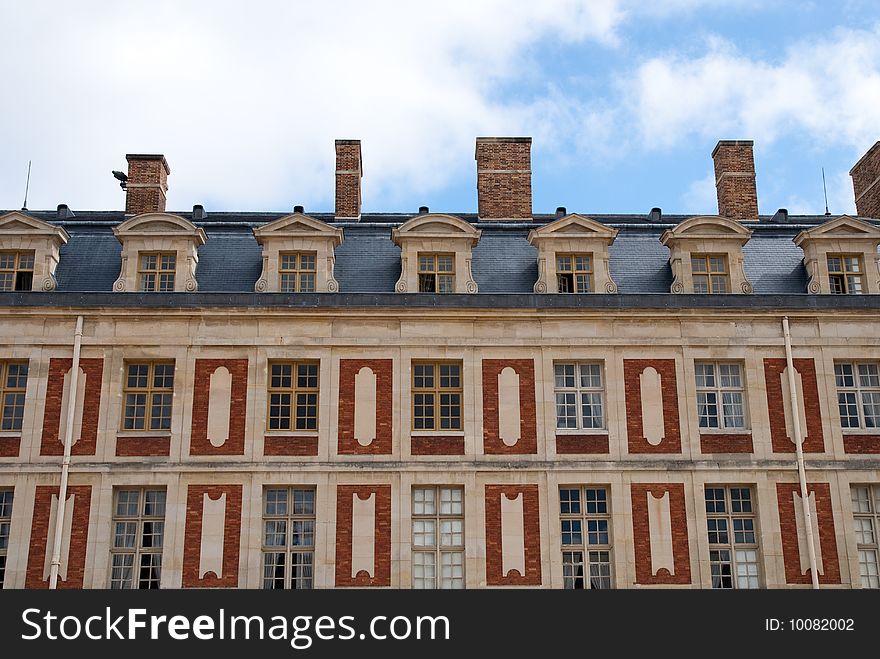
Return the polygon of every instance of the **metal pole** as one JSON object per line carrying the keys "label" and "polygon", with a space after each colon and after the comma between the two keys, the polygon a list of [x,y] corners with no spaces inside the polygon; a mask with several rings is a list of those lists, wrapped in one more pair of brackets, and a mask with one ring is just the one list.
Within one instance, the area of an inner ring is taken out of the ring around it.
{"label": "metal pole", "polygon": [[806,529],[806,536],[813,589],[819,589],[819,584],[816,553],[812,522],[812,514],[810,509],[802,443],[803,439],[801,434],[800,417],[795,374],[792,355],[791,340],[788,317],[783,317],[783,326],[789,388],[791,404],[791,415],[796,448],[796,455],[800,486],[801,498]]}
{"label": "metal pole", "polygon": [[69,382],[65,430],[63,441],[64,449],[61,472],[61,481],[59,489],[58,502],[56,513],[54,539],[51,560],[49,584],[49,589],[56,589],[61,560],[60,556],[62,547],[66,499],[67,495],[68,477],[75,419],[79,367],[82,335],[83,331],[83,317],[78,315],[74,337],[73,356]]}

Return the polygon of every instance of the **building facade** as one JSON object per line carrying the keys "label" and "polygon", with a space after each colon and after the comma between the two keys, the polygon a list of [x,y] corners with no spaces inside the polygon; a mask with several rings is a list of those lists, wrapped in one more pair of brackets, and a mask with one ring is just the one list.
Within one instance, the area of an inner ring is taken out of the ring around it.
{"label": "building facade", "polygon": [[[332,588],[336,587],[753,588],[810,587],[814,563],[820,585],[831,588],[879,588],[880,498],[880,141],[852,169],[859,217],[759,215],[751,142],[720,141],[714,153],[719,216],[669,216],[654,208],[648,215],[533,214],[529,138],[479,138],[476,142],[478,215],[429,212],[412,215],[361,213],[361,143],[337,141],[336,213],[281,213],[165,212],[169,167],[163,156],[129,155],[125,212],[13,211],[0,214],[0,563],[3,588],[46,588],[57,552],[58,588]],[[800,440],[807,487],[800,485],[796,446]]]}

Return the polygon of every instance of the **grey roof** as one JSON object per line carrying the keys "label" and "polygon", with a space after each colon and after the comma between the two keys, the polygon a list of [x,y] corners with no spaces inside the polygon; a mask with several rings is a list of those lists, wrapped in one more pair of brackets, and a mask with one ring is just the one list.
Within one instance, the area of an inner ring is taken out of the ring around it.
{"label": "grey roof", "polygon": [[[199,250],[199,262],[196,276],[201,293],[252,293],[261,270],[261,250],[251,230],[289,213],[210,212],[205,220],[194,223],[204,229],[208,240]],[[76,217],[58,220],[55,211],[26,211],[32,216],[66,228],[71,240],[62,247],[56,275],[59,292],[110,292],[120,269],[120,246],[111,229],[126,218],[122,212],[76,212]],[[359,222],[335,222],[332,214],[312,213],[308,215],[344,229],[344,243],[336,249],[336,276],[342,293],[391,293],[400,274],[400,249],[391,241],[391,230],[413,216],[406,214],[364,214]],[[662,232],[690,216],[664,215],[661,222],[650,223],[644,215],[587,215],[620,231],[610,250],[610,269],[621,294],[668,294],[671,283],[669,252],[659,241]],[[532,222],[480,222],[474,214],[454,214],[480,228],[483,237],[473,251],[472,272],[482,294],[531,293],[537,277],[536,251],[527,241],[528,231],[557,219],[555,215],[537,215]],[[827,221],[826,216],[789,216],[787,223],[776,223],[763,216],[758,223],[749,223],[754,235],[744,248],[745,268],[756,294],[805,294],[806,278],[802,253],[791,241],[800,230]],[[174,213],[191,220],[191,212]]]}

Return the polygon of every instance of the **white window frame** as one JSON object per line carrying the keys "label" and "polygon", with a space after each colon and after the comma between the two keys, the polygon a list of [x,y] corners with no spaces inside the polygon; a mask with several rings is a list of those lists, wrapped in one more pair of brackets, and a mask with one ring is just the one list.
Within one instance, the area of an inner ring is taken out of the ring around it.
{"label": "white window frame", "polygon": [[[261,549],[262,589],[314,589],[316,535],[317,531],[317,494],[315,486],[286,485],[264,486],[262,502],[261,529]],[[285,492],[284,507],[279,513],[280,500],[271,498],[269,492]],[[283,575],[270,574],[269,569],[276,570],[281,569]],[[278,557],[283,557],[283,564],[278,563]],[[297,492],[301,498],[297,501]]]}
{"label": "white window frame", "polygon": [[[110,589],[159,589],[161,581],[165,531],[165,516],[167,508],[167,495],[165,487],[139,486],[114,487],[110,549]],[[132,492],[136,494],[136,513],[120,512],[120,496],[124,491],[128,498]],[[161,501],[161,514],[147,514],[147,493],[162,495],[153,502]],[[155,579],[143,580],[142,571],[145,567],[156,571]],[[159,539],[159,544],[143,545],[146,536]],[[133,544],[120,543],[120,538],[128,538],[133,536]],[[117,560],[123,561],[127,556],[131,559],[131,565],[117,564]],[[124,572],[125,568],[131,568],[131,576],[125,579]],[[150,557],[148,565],[142,564],[147,557]],[[134,524],[134,535],[130,532]],[[151,532],[146,534],[148,527]]]}
{"label": "white window frame", "polygon": [[7,556],[11,523],[14,495],[14,490],[10,488],[0,489],[0,590],[4,587]]}
{"label": "white window frame", "polygon": [[[834,365],[835,385],[837,396],[837,406],[841,427],[846,432],[854,430],[865,430],[880,432],[880,409],[877,409],[877,414],[871,415],[874,420],[870,422],[866,410],[865,395],[871,396],[873,400],[868,406],[873,407],[880,406],[880,363],[875,361],[859,360],[850,361],[835,361]],[[857,419],[858,425],[845,425],[845,420]],[[875,384],[863,384],[863,377],[872,378]],[[854,403],[842,400],[844,396],[854,398]],[[852,385],[846,384],[846,377],[852,377]],[[844,373],[845,367],[850,367],[851,373]],[[867,369],[874,369],[874,373],[867,372]],[[856,415],[851,414],[854,406]],[[865,374],[861,372],[864,366]]]}
{"label": "white window frame", "polygon": [[[735,484],[730,485],[708,484],[704,486],[704,501],[707,523],[707,542],[709,546],[711,589],[758,589],[762,587],[760,539],[758,529],[758,517],[755,486]],[[717,508],[717,498],[709,496],[710,491],[714,494],[719,490],[723,491],[724,511],[710,510],[710,506]],[[744,511],[742,503],[747,500],[741,496],[734,500],[733,495],[734,491],[741,493],[748,490],[749,511]],[[726,564],[731,572],[727,575],[719,573]],[[730,586],[725,585],[722,580],[726,576],[730,578]],[[740,510],[734,511],[734,501],[740,502]],[[753,542],[746,542],[749,533],[753,534]],[[742,534],[743,541],[737,541],[737,533]],[[722,552],[728,552],[726,561],[722,556]],[[737,522],[742,522],[738,530]],[[716,566],[720,571],[716,576]]]}
{"label": "white window frame", "polygon": [[442,485],[417,485],[412,488],[411,510],[412,588],[417,589],[463,589],[465,585],[465,527],[464,488],[460,486]]}
{"label": "white window frame", "polygon": [[[557,432],[574,431],[607,431],[607,420],[604,363],[600,361],[560,360],[554,362],[554,398]],[[585,423],[586,418],[597,419],[596,413],[584,417],[585,396],[590,396],[589,408],[594,411],[597,399],[601,417],[598,422]],[[562,419],[574,419],[574,425],[560,425]],[[586,375],[587,379],[585,384],[585,368],[590,370]],[[595,377],[598,377],[599,385],[595,385]],[[574,415],[569,414],[574,407]]]}
{"label": "white window frame", "polygon": [[[862,588],[880,589],[880,540],[878,536],[880,532],[880,484],[858,484],[851,487],[854,527],[856,538],[859,573]],[[860,497],[863,492],[866,496]]]}
{"label": "white window frame", "polygon": [[[563,588],[568,589],[609,589],[614,587],[613,576],[613,543],[610,487],[602,485],[559,485],[559,498],[560,537],[563,571]],[[577,493],[577,499],[572,499],[572,493]]]}
{"label": "white window frame", "polygon": [[[694,371],[697,407],[698,426],[701,434],[710,434],[714,432],[745,433],[750,432],[750,423],[748,411],[745,372],[745,367],[742,362],[726,360],[722,361],[696,359],[694,363]],[[740,399],[742,426],[733,425],[731,420],[735,415],[728,415],[725,410],[728,405],[733,406],[735,402],[725,403],[725,394],[732,395],[739,394]],[[724,375],[723,371],[735,365],[739,370],[739,385],[724,384],[724,377],[730,378],[731,374]],[[708,408],[712,405],[708,401],[710,395],[714,395],[714,404],[715,412],[714,416],[708,413]],[[707,384],[706,367],[712,367],[712,384]],[[703,425],[704,418],[710,419],[714,417],[717,426]],[[706,396],[706,403],[701,402],[701,396]]]}

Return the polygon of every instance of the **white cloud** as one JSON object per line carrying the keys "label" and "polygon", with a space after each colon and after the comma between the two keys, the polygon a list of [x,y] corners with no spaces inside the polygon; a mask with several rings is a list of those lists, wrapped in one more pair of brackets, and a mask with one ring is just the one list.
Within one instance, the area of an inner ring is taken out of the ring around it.
{"label": "white cloud", "polygon": [[681,200],[682,208],[686,209],[688,213],[699,214],[716,214],[718,209],[714,172],[710,169],[705,177],[694,181],[690,184],[682,196]]}

